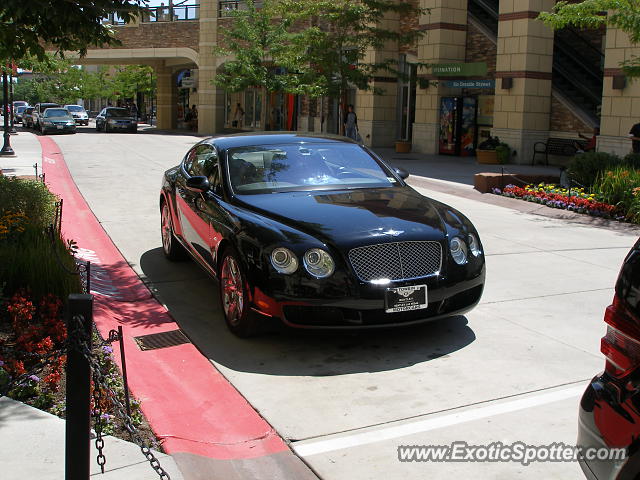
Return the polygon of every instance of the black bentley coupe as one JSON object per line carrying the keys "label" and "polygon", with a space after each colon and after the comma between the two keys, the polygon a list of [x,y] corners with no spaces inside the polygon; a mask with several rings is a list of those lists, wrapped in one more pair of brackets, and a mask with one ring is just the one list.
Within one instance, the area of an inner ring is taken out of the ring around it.
{"label": "black bentley coupe", "polygon": [[485,263],[482,244],[472,223],[456,209],[421,195],[405,183],[407,172],[390,167],[372,151],[344,137],[289,133],[232,135],[204,139],[189,150],[179,165],[165,172],[159,200],[163,251],[171,261],[188,254],[219,281],[220,298],[228,328],[238,336],[248,336],[277,324],[306,329],[350,329],[408,325],[467,312],[479,302],[484,287]]}

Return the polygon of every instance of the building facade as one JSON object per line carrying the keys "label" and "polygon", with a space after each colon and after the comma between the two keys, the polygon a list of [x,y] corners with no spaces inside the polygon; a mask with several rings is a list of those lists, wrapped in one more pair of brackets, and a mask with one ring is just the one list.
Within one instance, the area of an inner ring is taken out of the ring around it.
{"label": "building facade", "polygon": [[[409,77],[405,80],[391,77],[375,77],[374,82],[383,94],[352,90],[349,101],[355,105],[361,137],[368,146],[391,146],[400,139],[409,142],[415,152],[472,155],[475,147],[490,136],[497,136],[512,147],[515,163],[531,163],[534,144],[550,137],[577,138],[578,132],[590,137],[594,127],[600,127],[597,149],[626,155],[630,150],[629,129],[640,120],[640,83],[624,77],[619,63],[640,54],[623,32],[613,29],[554,31],[536,19],[539,12],[553,9],[554,0],[414,0],[430,12],[417,18],[387,18],[385,27],[397,29],[417,28],[425,33],[417,44],[370,53],[381,58],[397,58]],[[137,23],[116,27],[121,46],[91,50],[81,63],[151,64],[158,78],[157,127],[166,129],[177,128],[184,104],[198,105],[198,133],[213,134],[231,128],[250,130],[270,129],[339,132],[337,104],[326,99],[312,99],[273,93],[267,100],[267,125],[260,125],[261,91],[254,90],[228,95],[211,82],[227,59],[215,55],[212,48],[221,43],[220,27],[233,20],[226,15],[230,9],[243,8],[240,0],[200,0],[199,4],[186,7],[158,7]],[[431,64],[431,68],[416,68],[414,64]],[[238,104],[245,115],[237,114]]]}

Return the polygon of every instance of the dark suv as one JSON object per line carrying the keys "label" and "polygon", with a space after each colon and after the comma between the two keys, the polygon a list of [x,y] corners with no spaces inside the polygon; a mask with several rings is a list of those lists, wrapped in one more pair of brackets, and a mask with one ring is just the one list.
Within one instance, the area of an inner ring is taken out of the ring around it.
{"label": "dark suv", "polygon": [[33,125],[34,128],[40,130],[41,128],[41,118],[47,108],[61,108],[61,105],[54,103],[37,103],[34,108],[32,113]]}
{"label": "dark suv", "polygon": [[604,321],[607,325],[607,331],[601,342],[601,350],[606,358],[605,371],[593,379],[582,397],[579,414],[578,445],[582,447],[606,447],[626,450],[626,458],[615,460],[599,460],[580,458],[579,462],[588,479],[637,480],[640,476],[640,239],[626,257],[616,284],[613,303],[605,309]]}

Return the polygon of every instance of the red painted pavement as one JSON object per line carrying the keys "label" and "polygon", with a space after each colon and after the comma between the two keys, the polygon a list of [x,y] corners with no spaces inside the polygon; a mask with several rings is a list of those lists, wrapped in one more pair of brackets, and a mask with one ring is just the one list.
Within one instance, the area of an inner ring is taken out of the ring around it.
{"label": "red painted pavement", "polygon": [[[191,343],[155,350],[141,351],[132,337],[173,330],[179,328],[162,305],[158,303],[128,264],[99,223],[74,183],[58,146],[50,137],[38,136],[42,149],[43,170],[48,187],[64,200],[62,233],[66,238],[75,240],[80,248],[79,256],[92,261],[92,292],[94,296],[94,319],[102,336],[106,338],[109,331],[123,325],[129,385],[133,393],[142,403],[142,410],[168,453],[186,452],[217,459],[240,459],[253,458],[288,450],[287,446],[272,428],[222,375]],[[115,360],[120,363],[118,348],[114,348]]]}

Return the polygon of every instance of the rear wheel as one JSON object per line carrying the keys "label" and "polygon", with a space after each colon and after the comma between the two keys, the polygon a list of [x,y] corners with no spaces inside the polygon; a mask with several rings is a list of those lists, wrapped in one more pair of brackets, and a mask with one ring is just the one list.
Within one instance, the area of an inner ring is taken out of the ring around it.
{"label": "rear wheel", "polygon": [[226,323],[231,332],[240,337],[248,337],[258,333],[248,303],[248,295],[246,281],[236,253],[232,248],[227,248],[223,253],[222,259],[219,269],[219,289],[221,304]]}
{"label": "rear wheel", "polygon": [[163,251],[166,258],[172,261],[182,260],[186,257],[184,248],[175,237],[173,230],[170,210],[166,201],[163,200],[161,210],[161,230]]}

